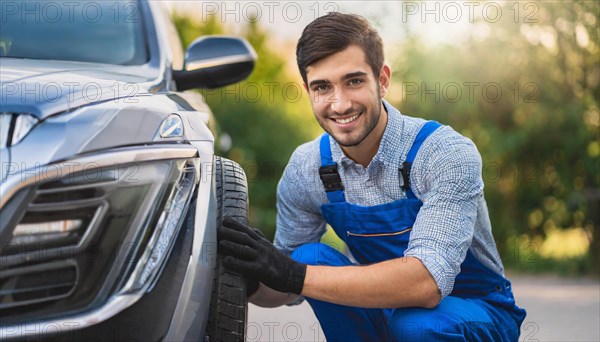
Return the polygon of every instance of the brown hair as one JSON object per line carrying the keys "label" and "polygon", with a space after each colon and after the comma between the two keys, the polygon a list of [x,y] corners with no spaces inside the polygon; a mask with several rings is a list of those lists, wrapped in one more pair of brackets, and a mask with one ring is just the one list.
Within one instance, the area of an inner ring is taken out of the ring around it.
{"label": "brown hair", "polygon": [[364,52],[366,57],[366,61],[371,68],[376,78],[379,77],[379,73],[384,62],[383,44],[381,38],[378,33],[364,17],[352,14],[344,14],[337,12],[331,12],[326,15],[318,18],[306,26],[297,44],[296,52],[297,64],[304,82],[307,83],[306,68],[313,63],[321,59],[341,51],[352,45],[359,46]]}

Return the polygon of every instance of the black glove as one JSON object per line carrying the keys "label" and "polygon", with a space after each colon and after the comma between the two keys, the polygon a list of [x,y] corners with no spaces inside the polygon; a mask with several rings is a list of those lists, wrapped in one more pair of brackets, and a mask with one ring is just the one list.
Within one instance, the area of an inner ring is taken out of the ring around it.
{"label": "black glove", "polygon": [[219,247],[225,257],[223,261],[225,267],[252,279],[258,280],[276,291],[300,294],[303,287],[307,266],[297,262],[275,248],[271,242],[258,230],[243,224],[231,218],[224,218],[222,226],[218,228]]}

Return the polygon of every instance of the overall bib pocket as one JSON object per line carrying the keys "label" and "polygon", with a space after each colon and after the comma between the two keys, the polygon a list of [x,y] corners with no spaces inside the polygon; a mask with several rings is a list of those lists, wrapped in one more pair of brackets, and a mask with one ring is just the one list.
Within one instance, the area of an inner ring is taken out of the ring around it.
{"label": "overall bib pocket", "polygon": [[345,239],[352,253],[358,261],[362,264],[379,262],[396,258],[402,257],[408,245],[412,228],[405,225],[398,225],[391,227],[382,226],[377,229],[365,229],[365,227],[353,227],[353,224],[347,224],[345,232]]}
{"label": "overall bib pocket", "polygon": [[367,237],[365,238],[374,237],[385,237],[396,236],[408,233],[412,230],[412,227],[398,231],[392,232],[365,233],[358,233],[347,230],[346,233],[347,236],[356,237]]}

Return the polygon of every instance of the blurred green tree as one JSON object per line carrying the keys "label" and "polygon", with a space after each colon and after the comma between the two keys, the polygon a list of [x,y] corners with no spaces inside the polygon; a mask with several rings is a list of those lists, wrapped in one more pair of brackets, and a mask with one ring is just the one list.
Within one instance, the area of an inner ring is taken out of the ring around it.
{"label": "blurred green tree", "polygon": [[[483,174],[494,233],[507,265],[530,269],[559,268],[569,273],[598,270],[600,187],[599,96],[600,70],[598,26],[600,7],[599,2],[592,1],[546,2],[530,2],[534,11],[515,11],[516,2],[504,2],[501,22],[491,24],[482,20],[472,26],[471,36],[463,44],[426,46],[413,33],[402,48],[402,54],[395,61],[397,87],[402,88],[402,94],[395,102],[405,113],[435,119],[450,125],[474,141],[482,154],[484,165]],[[567,252],[560,254],[551,252],[561,250],[561,246],[550,246],[550,242],[557,244],[568,243],[559,239],[547,239],[550,235],[575,229],[585,235],[591,253],[572,259]]]}

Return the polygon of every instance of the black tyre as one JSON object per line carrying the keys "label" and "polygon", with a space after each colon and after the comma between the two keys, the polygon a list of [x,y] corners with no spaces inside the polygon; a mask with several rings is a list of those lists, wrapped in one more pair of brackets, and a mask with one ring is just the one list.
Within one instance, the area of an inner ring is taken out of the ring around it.
{"label": "black tyre", "polygon": [[[218,249],[216,266],[206,335],[208,341],[245,341],[246,335],[247,309],[246,291],[247,287],[245,279],[240,275],[227,271],[222,264],[222,257]],[[216,179],[216,186],[218,209],[217,225],[220,227],[223,217],[231,217],[248,224],[248,197],[246,176],[243,170],[236,162],[220,157],[214,157],[214,168]]]}

